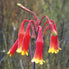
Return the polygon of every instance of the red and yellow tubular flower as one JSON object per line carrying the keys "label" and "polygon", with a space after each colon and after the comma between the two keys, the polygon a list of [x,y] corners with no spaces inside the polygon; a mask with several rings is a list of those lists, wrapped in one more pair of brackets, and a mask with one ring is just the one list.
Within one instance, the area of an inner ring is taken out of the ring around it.
{"label": "red and yellow tubular flower", "polygon": [[9,54],[9,56],[15,55],[13,54],[15,53],[17,48],[18,48],[18,38],[13,45],[9,50],[7,54]]}
{"label": "red and yellow tubular flower", "polygon": [[39,31],[38,36],[36,42],[36,47],[34,56],[32,60],[30,61],[37,63],[38,63],[42,65],[44,63],[42,62],[46,62],[43,60],[43,40],[42,33],[42,29],[40,25],[39,27]]}
{"label": "red and yellow tubular flower", "polygon": [[21,53],[21,55],[27,55],[28,57],[28,51],[30,40],[31,37],[30,32],[30,23],[28,23],[26,30],[26,32],[23,39],[23,42],[21,50],[22,50]]}
{"label": "red and yellow tubular flower", "polygon": [[[53,33],[51,33],[50,46],[49,51],[47,52],[52,53],[58,54],[56,53],[60,52],[58,51],[62,49],[59,47],[58,38],[58,33],[55,37]],[[51,20],[52,23],[53,21],[54,26],[53,26],[55,31],[57,32],[56,26],[54,22],[54,21]],[[53,30],[53,32],[54,32],[54,31]]]}
{"label": "red and yellow tubular flower", "polygon": [[23,21],[20,27],[18,35],[18,46],[17,53],[21,53],[21,49],[23,41],[24,33],[24,24],[26,21],[30,21],[26,19],[26,20]]}
{"label": "red and yellow tubular flower", "polygon": [[58,51],[62,49],[59,47],[58,38],[57,34],[56,36],[53,36],[51,33],[50,45],[49,51],[47,52],[52,53],[58,54],[56,53],[60,52]]}

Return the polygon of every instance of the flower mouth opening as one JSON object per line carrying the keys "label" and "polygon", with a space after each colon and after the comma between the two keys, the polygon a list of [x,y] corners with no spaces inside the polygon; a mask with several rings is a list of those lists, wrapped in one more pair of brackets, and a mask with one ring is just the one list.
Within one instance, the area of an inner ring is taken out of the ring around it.
{"label": "flower mouth opening", "polygon": [[46,62],[42,59],[34,58],[30,61],[33,62],[37,63],[36,64],[40,63],[38,64],[44,65],[42,64]]}
{"label": "flower mouth opening", "polygon": [[21,48],[18,48],[16,51],[17,53],[21,53]]}
{"label": "flower mouth opening", "polygon": [[57,54],[60,50],[63,50],[60,48],[56,49],[52,48],[49,48],[48,53],[53,53]]}
{"label": "flower mouth opening", "polygon": [[21,51],[21,55],[25,55],[28,56],[28,52],[26,51]]}
{"label": "flower mouth opening", "polygon": [[9,53],[11,52],[9,51],[7,53],[10,57],[14,54]]}

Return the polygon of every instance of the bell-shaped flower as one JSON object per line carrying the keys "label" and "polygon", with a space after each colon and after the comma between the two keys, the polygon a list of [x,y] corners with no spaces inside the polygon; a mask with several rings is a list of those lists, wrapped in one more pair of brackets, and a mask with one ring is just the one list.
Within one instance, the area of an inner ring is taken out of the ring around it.
{"label": "bell-shaped flower", "polygon": [[23,42],[21,50],[22,50],[21,53],[21,55],[27,55],[28,57],[28,51],[30,40],[31,37],[30,32],[30,21],[27,26],[25,36],[24,34]]}
{"label": "bell-shaped flower", "polygon": [[56,53],[60,52],[58,51],[62,49],[59,47],[58,39],[58,36],[56,35],[57,36],[53,36],[53,34],[51,34],[50,45],[49,51],[47,52],[52,53],[58,54]]}
{"label": "bell-shaped flower", "polygon": [[41,64],[42,66],[43,62],[45,62],[43,59],[43,41],[42,30],[41,26],[39,26],[39,30],[38,35],[36,42],[36,47],[34,56],[32,60],[30,61]]}
{"label": "bell-shaped flower", "polygon": [[53,22],[54,32],[53,30],[54,34],[52,32],[51,34],[50,43],[50,47],[48,52],[51,53],[55,53],[56,55],[59,51],[60,50],[62,49],[59,47],[58,37],[58,33],[55,37],[54,35],[56,31],[57,33],[56,24],[55,25],[54,21],[51,20],[51,22]]}
{"label": "bell-shaped flower", "polygon": [[23,41],[24,33],[24,24],[26,21],[30,21],[26,19],[22,22],[22,23],[19,30],[18,37],[18,46],[17,53],[21,53],[21,49]]}
{"label": "bell-shaped flower", "polygon": [[18,48],[18,38],[13,45],[9,50],[7,54],[9,54],[9,56],[15,55],[13,54],[15,53],[17,48]]}

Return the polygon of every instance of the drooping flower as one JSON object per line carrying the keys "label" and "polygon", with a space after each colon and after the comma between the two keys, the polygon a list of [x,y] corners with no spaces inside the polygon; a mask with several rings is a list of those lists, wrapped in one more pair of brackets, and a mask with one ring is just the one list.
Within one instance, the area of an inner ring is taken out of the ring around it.
{"label": "drooping flower", "polygon": [[9,56],[15,55],[13,54],[15,53],[17,48],[18,48],[18,38],[13,45],[9,50],[7,54],[9,54]]}
{"label": "drooping flower", "polygon": [[56,53],[60,52],[58,51],[62,49],[59,47],[58,38],[57,34],[56,36],[53,36],[51,33],[50,45],[49,51],[47,52],[52,53],[58,54]]}
{"label": "drooping flower", "polygon": [[30,40],[31,37],[30,32],[30,21],[27,26],[25,36],[24,34],[23,42],[21,50],[22,50],[21,53],[21,55],[27,55],[28,57],[28,51]]}
{"label": "drooping flower", "polygon": [[42,29],[40,25],[39,27],[39,31],[38,36],[36,42],[36,47],[34,56],[32,60],[30,61],[41,64],[42,66],[43,62],[45,62],[43,59],[43,42]]}
{"label": "drooping flower", "polygon": [[[62,49],[59,47],[58,38],[58,33],[55,37],[53,33],[51,33],[50,43],[50,47],[48,52],[51,53],[55,53],[56,55],[59,51],[60,50]],[[54,25],[53,26],[55,31],[57,32],[56,25],[54,22],[55,21],[50,21],[53,22]]]}
{"label": "drooping flower", "polygon": [[24,33],[24,24],[26,21],[30,21],[26,19],[22,22],[22,23],[19,30],[18,37],[18,47],[17,52],[20,53],[21,53],[21,49],[23,41]]}

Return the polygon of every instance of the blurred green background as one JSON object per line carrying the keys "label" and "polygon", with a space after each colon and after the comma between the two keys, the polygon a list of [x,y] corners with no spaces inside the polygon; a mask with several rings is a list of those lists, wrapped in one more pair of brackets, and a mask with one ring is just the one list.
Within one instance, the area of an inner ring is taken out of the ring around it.
{"label": "blurred green background", "polygon": [[[69,69],[69,0],[0,0],[0,69],[32,69],[32,66],[30,54],[29,55],[28,57],[24,56],[22,56],[19,54],[15,53],[15,55],[10,58],[6,53],[7,53],[7,52],[13,44],[16,39],[17,39],[18,35],[19,28],[21,23],[24,19],[31,19],[35,20],[34,19],[33,15],[17,6],[17,3],[21,3],[22,4],[29,9],[35,12],[36,14],[41,20],[42,16],[47,15],[50,19],[54,20],[57,26],[58,34],[59,44],[62,49],[62,51],[60,51],[57,55],[53,54],[49,54],[48,52],[50,40],[50,31],[46,32],[44,39],[44,46],[43,59],[46,61],[42,66],[38,64],[35,65],[35,69]],[[31,39],[32,51],[35,46],[34,41],[34,40]],[[44,19],[42,23],[42,26],[43,24],[46,20]],[[34,51],[33,52],[34,54]]]}

